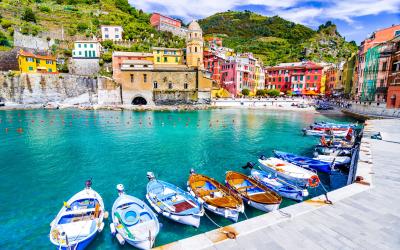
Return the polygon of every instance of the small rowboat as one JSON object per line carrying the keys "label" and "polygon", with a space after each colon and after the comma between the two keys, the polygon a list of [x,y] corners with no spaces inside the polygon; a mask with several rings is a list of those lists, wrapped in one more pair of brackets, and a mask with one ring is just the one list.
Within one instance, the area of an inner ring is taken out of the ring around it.
{"label": "small rowboat", "polygon": [[255,169],[251,169],[251,176],[255,179],[262,183],[262,184],[278,193],[281,196],[290,199],[298,201],[302,201],[305,196],[306,198],[309,194],[307,189],[303,189],[287,182],[282,179],[278,178],[275,173],[275,175],[273,175],[264,171]]}
{"label": "small rowboat", "polygon": [[225,186],[212,178],[200,174],[196,174],[192,169],[187,185],[188,190],[192,196],[196,198],[206,209],[218,215],[223,216],[235,222],[237,222],[240,212],[244,212],[244,206],[241,197],[231,191]]}
{"label": "small rowboat", "polygon": [[351,156],[352,150],[352,148],[350,147],[343,147],[327,146],[317,145],[315,148],[315,152],[316,152],[319,154],[328,155],[335,154],[339,156]]}
{"label": "small rowboat", "polygon": [[311,168],[320,172],[329,173],[332,171],[332,166],[330,163],[303,156],[299,156],[294,154],[278,151],[274,151],[274,155],[278,158],[294,164],[301,167]]}
{"label": "small rowboat", "polygon": [[99,194],[91,188],[91,180],[86,181],[85,189],[72,196],[64,205],[60,210],[55,219],[51,222],[50,241],[60,249],[66,250],[73,249],[81,250],[86,248],[93,240],[97,234],[103,230],[104,226],[103,220],[105,212],[103,200]]}
{"label": "small rowboat", "polygon": [[119,196],[115,201],[112,208],[112,224],[110,224],[111,233],[115,236],[121,245],[122,245],[126,242],[135,247],[141,249],[151,249],[158,234],[160,229],[160,226],[156,214],[141,200],[135,197],[125,194],[123,185],[118,183],[117,188]]}
{"label": "small rowboat", "polygon": [[311,125],[310,126],[311,129],[318,128],[334,128],[341,129],[356,128],[357,126],[357,124],[341,124],[326,122],[316,122]]}
{"label": "small rowboat", "polygon": [[235,192],[240,195],[245,202],[249,205],[257,209],[267,212],[273,211],[278,209],[282,199],[278,194],[267,187],[263,185],[258,181],[243,174],[237,172],[229,171],[226,174],[226,180],[225,180],[227,187]]}
{"label": "small rowboat", "polygon": [[319,185],[319,179],[317,174],[310,170],[293,164],[283,160],[274,157],[268,158],[261,156],[258,160],[262,169],[268,172],[271,172],[275,174],[279,177],[297,186],[304,187],[315,187]]}
{"label": "small rowboat", "polygon": [[156,180],[153,173],[149,172],[147,175],[150,181],[147,186],[147,192],[146,197],[151,206],[156,210],[156,212],[170,219],[183,224],[190,225],[197,228],[199,227],[201,218],[204,214],[204,210],[201,204],[193,197],[187,192],[174,185],[160,180]]}
{"label": "small rowboat", "polygon": [[350,128],[347,130],[331,130],[333,129],[325,130],[306,129],[303,129],[303,131],[304,135],[319,136],[332,137],[332,136],[336,137],[340,137],[342,138],[351,136],[353,134],[353,130],[354,129]]}

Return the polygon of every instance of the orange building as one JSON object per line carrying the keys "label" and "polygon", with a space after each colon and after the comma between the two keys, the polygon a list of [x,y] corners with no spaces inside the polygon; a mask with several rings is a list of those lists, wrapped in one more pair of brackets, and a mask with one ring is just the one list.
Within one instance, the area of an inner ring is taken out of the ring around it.
{"label": "orange building", "polygon": [[390,108],[400,108],[400,36],[395,37],[392,41],[395,45],[395,49],[393,53],[390,58],[389,68],[388,81],[387,107]]}
{"label": "orange building", "polygon": [[112,59],[113,77],[117,82],[120,80],[121,70],[122,65],[124,61],[133,60],[142,60],[153,61],[153,53],[139,52],[126,52],[114,51],[112,55]]}

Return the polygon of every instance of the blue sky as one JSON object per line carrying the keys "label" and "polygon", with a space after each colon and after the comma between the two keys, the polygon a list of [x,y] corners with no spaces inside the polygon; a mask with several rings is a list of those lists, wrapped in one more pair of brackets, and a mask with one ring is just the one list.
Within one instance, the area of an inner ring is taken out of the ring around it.
{"label": "blue sky", "polygon": [[315,29],[321,24],[329,20],[333,21],[338,27],[339,32],[349,41],[354,40],[359,44],[364,39],[375,30],[387,27],[393,24],[400,24],[400,0],[296,0],[194,0],[128,0],[132,5],[147,12],[158,12],[183,19],[185,22],[206,17],[218,12],[222,12],[228,10],[250,10],[268,16],[278,15],[288,20],[308,26]]}

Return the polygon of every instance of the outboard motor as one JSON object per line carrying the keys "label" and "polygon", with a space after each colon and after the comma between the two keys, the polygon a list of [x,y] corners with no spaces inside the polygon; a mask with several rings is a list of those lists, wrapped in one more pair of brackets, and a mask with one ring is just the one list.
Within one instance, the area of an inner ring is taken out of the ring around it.
{"label": "outboard motor", "polygon": [[156,179],[155,178],[155,176],[153,172],[147,172],[147,177],[149,181]]}
{"label": "outboard motor", "polygon": [[192,167],[190,170],[190,174],[194,174],[195,172],[195,171]]}
{"label": "outboard motor", "polygon": [[119,196],[120,195],[124,193],[124,188],[123,184],[118,184],[116,187],[118,191]]}
{"label": "outboard motor", "polygon": [[85,185],[86,189],[90,189],[92,185],[92,183],[91,178],[89,181],[88,179],[85,183]]}

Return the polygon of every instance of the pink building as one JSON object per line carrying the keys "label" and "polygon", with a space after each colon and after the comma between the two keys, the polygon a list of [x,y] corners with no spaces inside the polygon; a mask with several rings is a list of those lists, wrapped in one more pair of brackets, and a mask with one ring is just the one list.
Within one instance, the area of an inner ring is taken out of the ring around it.
{"label": "pink building", "polygon": [[150,18],[150,22],[152,26],[156,29],[160,31],[168,31],[174,34],[174,35],[186,38],[187,30],[185,27],[182,27],[181,21],[158,13],[153,13]]}
{"label": "pink building", "polygon": [[224,62],[221,66],[221,86],[233,95],[236,96],[238,92],[236,77],[237,76],[236,71],[236,62],[234,58],[230,58],[230,59]]}

